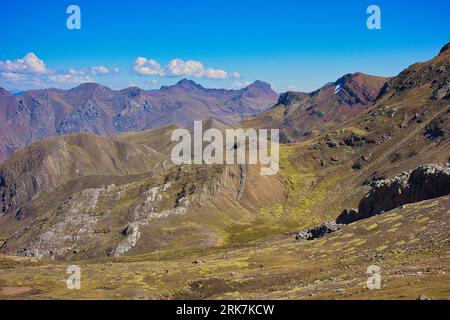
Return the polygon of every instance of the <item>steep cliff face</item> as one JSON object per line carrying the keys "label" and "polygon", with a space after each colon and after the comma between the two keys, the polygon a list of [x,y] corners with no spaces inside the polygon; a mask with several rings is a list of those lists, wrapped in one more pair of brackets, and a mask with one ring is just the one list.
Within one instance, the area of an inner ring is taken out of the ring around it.
{"label": "steep cliff face", "polygon": [[366,196],[360,201],[358,211],[354,210],[345,210],[337,219],[337,223],[347,224],[376,215],[383,213],[403,205],[441,197],[450,194],[450,164],[429,164],[421,166],[415,169],[401,174],[391,179],[380,180],[373,183],[372,188]]}
{"label": "steep cliff face", "polygon": [[402,174],[392,179],[378,181],[374,183],[373,188],[361,202],[359,206],[359,212],[369,215],[373,215],[390,210],[405,204],[441,197],[450,193],[450,164],[443,165],[435,164],[430,164],[421,166],[411,171]]}

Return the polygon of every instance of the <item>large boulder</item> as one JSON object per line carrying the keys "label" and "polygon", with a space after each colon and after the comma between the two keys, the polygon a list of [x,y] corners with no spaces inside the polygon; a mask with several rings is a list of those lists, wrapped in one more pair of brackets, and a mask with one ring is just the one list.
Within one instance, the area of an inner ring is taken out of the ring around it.
{"label": "large boulder", "polygon": [[337,224],[333,221],[326,221],[326,222],[305,231],[303,231],[299,232],[296,236],[296,240],[311,240],[322,237],[330,233],[337,231],[341,228],[341,225]]}

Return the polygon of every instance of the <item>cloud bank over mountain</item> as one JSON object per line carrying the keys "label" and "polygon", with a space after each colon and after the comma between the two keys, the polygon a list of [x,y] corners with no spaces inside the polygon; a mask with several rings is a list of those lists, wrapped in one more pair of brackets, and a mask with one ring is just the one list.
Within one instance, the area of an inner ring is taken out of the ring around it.
{"label": "cloud bank over mountain", "polygon": [[156,60],[143,57],[138,57],[134,62],[133,68],[136,73],[147,76],[151,75],[156,76],[188,77],[217,79],[225,79],[230,78],[239,79],[241,75],[237,72],[229,72],[222,69],[207,68],[201,61],[187,60],[188,61],[178,58],[173,59],[163,68]]}
{"label": "cloud bank over mountain", "polygon": [[[0,86],[16,90],[21,90],[40,89],[52,87],[57,88],[66,88],[88,82],[100,82],[100,78],[104,85],[111,85],[108,77],[113,77],[119,74],[128,73],[132,76],[139,77],[182,78],[186,77],[191,78],[217,80],[233,79],[237,80],[241,78],[241,74],[235,71],[231,72],[220,68],[215,68],[207,67],[203,62],[192,60],[186,60],[179,58],[171,59],[164,67],[154,59],[143,57],[139,57],[129,64],[131,67],[123,71],[117,66],[111,66],[105,63],[96,64],[91,66],[80,67],[68,66],[66,70],[60,70],[48,67],[47,63],[34,52],[29,52],[22,58],[12,60],[8,59],[4,61],[0,60]],[[151,79],[152,84],[157,83],[156,79]],[[123,86],[129,86],[129,84]]]}

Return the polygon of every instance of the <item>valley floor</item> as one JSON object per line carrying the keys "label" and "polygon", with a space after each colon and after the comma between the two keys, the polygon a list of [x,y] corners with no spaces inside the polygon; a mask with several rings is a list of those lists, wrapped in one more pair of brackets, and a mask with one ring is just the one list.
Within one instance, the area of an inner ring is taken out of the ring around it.
{"label": "valley floor", "polygon": [[[253,242],[245,246],[233,248],[215,248],[181,252],[177,251],[124,257],[107,260],[61,262],[4,256],[0,256],[0,299],[261,299],[416,299],[420,294],[435,299],[450,299],[450,196],[440,198],[407,205],[374,217],[351,224],[336,232],[322,238],[310,241],[295,241],[292,234],[281,234]],[[81,290],[68,290],[66,284],[66,270],[69,265],[78,265],[81,269]],[[379,266],[381,270],[381,290],[367,290],[367,268],[372,265]]]}

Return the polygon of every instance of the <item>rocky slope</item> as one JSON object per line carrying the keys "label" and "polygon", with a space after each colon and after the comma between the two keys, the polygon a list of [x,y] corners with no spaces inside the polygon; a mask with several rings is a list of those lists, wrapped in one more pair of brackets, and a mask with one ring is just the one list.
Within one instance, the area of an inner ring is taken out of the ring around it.
{"label": "rocky slope", "polygon": [[122,132],[143,130],[169,124],[190,125],[195,120],[214,118],[225,123],[235,123],[247,117],[254,115],[271,106],[276,102],[278,96],[267,83],[258,81],[240,90],[208,89],[190,80],[182,80],[175,85],[163,87],[159,90],[146,91],[136,87],[115,91],[96,83],[87,83],[67,91],[54,89],[27,91],[16,97],[1,88],[0,93],[0,137],[0,161],[4,160],[13,153],[39,140],[50,137],[75,133],[92,133],[105,136],[112,136]]}
{"label": "rocky slope", "polygon": [[279,97],[278,102],[274,107],[244,123],[249,127],[272,127],[281,129],[281,139],[284,143],[308,139],[314,137],[323,132],[332,129],[359,114],[371,106],[388,78],[379,77],[367,75],[359,73],[345,75],[333,83],[329,83],[317,90],[310,93],[294,92],[286,92]]}
{"label": "rocky slope", "polygon": [[167,158],[150,147],[138,145],[87,134],[77,134],[47,140],[34,144],[19,152],[0,165],[0,208],[2,213],[8,214],[17,210],[23,204],[44,192],[49,192],[59,185],[84,176],[103,175],[133,175],[147,172],[160,166]]}
{"label": "rocky slope", "polygon": [[[167,146],[161,143],[162,137],[169,137],[165,144],[170,144],[171,126],[117,137],[113,139],[87,134],[77,134],[54,138],[36,143],[19,152],[0,165],[0,199],[1,203],[0,238],[6,240],[1,249],[5,253],[33,257],[64,259],[97,258],[174,248],[182,249],[215,246],[230,242],[235,231],[258,218],[257,213],[260,208],[279,201],[283,198],[284,183],[280,177],[262,177],[258,166],[231,165],[227,166],[188,165],[182,166],[172,166],[167,155]],[[206,121],[205,129],[219,124],[213,121]]]}

